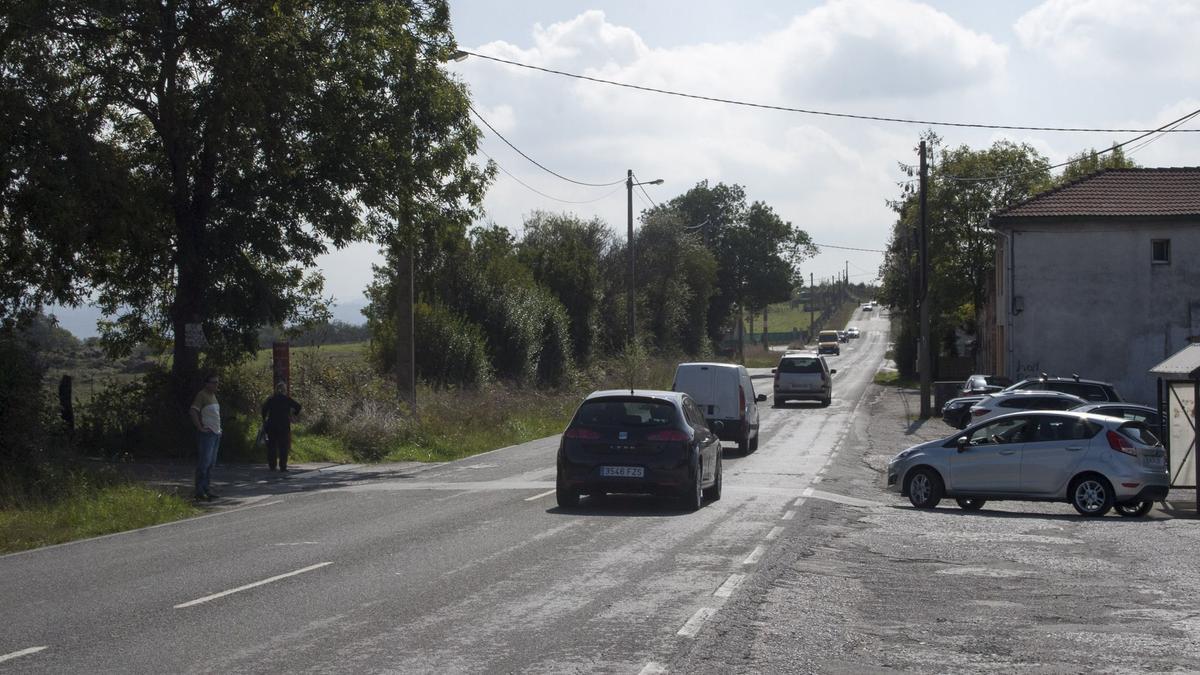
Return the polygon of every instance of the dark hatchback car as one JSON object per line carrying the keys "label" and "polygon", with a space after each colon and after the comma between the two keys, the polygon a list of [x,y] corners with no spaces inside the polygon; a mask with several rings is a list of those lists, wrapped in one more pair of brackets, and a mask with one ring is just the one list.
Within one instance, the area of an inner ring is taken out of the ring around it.
{"label": "dark hatchback car", "polygon": [[1081,379],[1077,376],[1067,377],[1054,377],[1043,374],[1039,377],[1026,379],[1007,387],[1004,391],[1025,390],[1035,390],[1056,391],[1077,396],[1089,402],[1095,403],[1108,402],[1119,402],[1123,400],[1117,392],[1111,383],[1093,380]]}
{"label": "dark hatchback car", "polygon": [[557,457],[556,495],[559,506],[565,508],[578,506],[581,495],[601,497],[608,493],[643,493],[678,497],[687,510],[698,510],[705,500],[719,500],[722,488],[722,445],[715,432],[708,427],[698,406],[687,393],[649,390],[611,390],[591,393],[583,402],[563,434]]}
{"label": "dark hatchback car", "polygon": [[964,396],[951,399],[944,404],[942,411],[942,418],[945,423],[954,428],[959,429],[965,428],[971,419],[970,409],[986,397],[983,395],[976,395],[972,396]]}

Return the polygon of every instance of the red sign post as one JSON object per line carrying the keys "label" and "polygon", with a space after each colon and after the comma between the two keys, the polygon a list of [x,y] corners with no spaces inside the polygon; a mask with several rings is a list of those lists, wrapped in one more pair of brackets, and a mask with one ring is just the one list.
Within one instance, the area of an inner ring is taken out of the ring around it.
{"label": "red sign post", "polygon": [[273,366],[272,371],[273,375],[271,385],[273,391],[275,384],[281,380],[290,384],[290,344],[286,341],[280,342],[274,342],[272,346],[272,362]]}

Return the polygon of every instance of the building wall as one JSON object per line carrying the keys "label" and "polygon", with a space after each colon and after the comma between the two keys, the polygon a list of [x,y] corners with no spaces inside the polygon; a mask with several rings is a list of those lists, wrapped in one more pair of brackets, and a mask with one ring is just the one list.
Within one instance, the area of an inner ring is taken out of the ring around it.
{"label": "building wall", "polygon": [[[1200,336],[1200,219],[1193,222],[1128,222],[1108,221],[1018,226],[1000,229],[1004,241],[997,249],[996,319],[998,340],[996,362],[1003,365],[1005,374],[1015,379],[1046,373],[1066,377],[1076,372],[1080,377],[1113,382],[1124,399],[1154,405],[1156,401],[1156,380],[1146,371],[1187,344],[1190,336]],[[1152,264],[1153,239],[1170,239],[1170,264]]]}

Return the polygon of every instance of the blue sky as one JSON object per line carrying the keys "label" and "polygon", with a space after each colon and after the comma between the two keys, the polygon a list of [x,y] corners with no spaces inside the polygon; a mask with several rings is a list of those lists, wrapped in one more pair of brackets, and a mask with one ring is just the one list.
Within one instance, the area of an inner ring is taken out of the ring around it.
{"label": "blue sky", "polygon": [[[463,48],[526,63],[642,85],[785,106],[880,116],[1022,125],[1153,128],[1200,107],[1200,3],[1193,0],[842,0],[775,2],[618,1],[614,2],[450,0],[455,36]],[[899,162],[912,162],[921,126],[845,120],[748,109],[633,92],[515,68],[478,58],[450,66],[470,89],[477,109],[514,144],[558,173],[594,183],[618,179],[630,168],[642,179],[663,178],[665,184],[648,189],[655,202],[671,199],[702,180],[736,182],[823,244],[879,249],[885,247],[893,218],[885,202],[898,194]],[[538,209],[600,217],[624,233],[625,194],[569,185],[539,170],[487,131],[481,148],[505,169],[541,192],[579,204],[567,204],[537,195],[501,172],[485,199],[486,219],[519,231],[523,217]],[[1055,162],[1088,147],[1103,148],[1132,134],[965,130],[934,127],[948,143],[984,147],[1001,138],[1031,143]],[[373,246],[357,245],[321,258],[327,292],[344,305],[359,304],[378,256]],[[1146,166],[1200,166],[1200,134],[1173,134],[1139,150],[1132,159]],[[803,269],[821,278],[849,267],[855,281],[871,281],[881,260],[879,254],[826,249]]]}

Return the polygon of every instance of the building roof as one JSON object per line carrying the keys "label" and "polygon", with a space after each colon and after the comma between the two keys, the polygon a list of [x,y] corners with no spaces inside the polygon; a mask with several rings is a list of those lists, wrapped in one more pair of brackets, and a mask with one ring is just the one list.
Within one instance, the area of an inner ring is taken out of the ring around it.
{"label": "building roof", "polygon": [[1108,169],[1089,175],[1033,197],[993,216],[992,223],[998,226],[1016,220],[1091,217],[1144,217],[1163,218],[1200,216],[1200,167]]}
{"label": "building roof", "polygon": [[1149,370],[1151,374],[1166,376],[1176,376],[1168,379],[1196,379],[1200,374],[1200,343],[1192,343]]}

